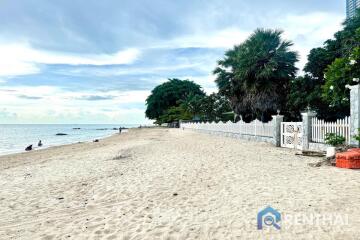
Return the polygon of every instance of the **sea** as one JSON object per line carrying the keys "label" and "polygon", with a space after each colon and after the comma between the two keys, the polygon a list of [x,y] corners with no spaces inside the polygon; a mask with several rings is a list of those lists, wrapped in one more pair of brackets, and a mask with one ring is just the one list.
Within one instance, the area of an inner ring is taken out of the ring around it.
{"label": "sea", "polygon": [[[119,125],[111,124],[62,124],[0,124],[0,155],[5,155],[15,153],[24,152],[26,147],[32,144],[34,149],[34,150],[48,148],[48,147],[74,143],[81,142],[90,142],[94,140],[104,138],[119,133],[118,127],[127,128],[134,128],[139,126],[139,124],[117,124]],[[37,146],[40,139],[44,145],[39,148]],[[57,136],[58,133],[66,134],[67,135]]]}

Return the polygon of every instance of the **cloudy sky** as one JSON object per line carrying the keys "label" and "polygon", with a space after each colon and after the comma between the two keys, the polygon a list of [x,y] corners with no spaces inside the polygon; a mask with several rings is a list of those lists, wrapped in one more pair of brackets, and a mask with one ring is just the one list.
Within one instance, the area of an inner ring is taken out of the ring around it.
{"label": "cloudy sky", "polygon": [[298,66],[301,69],[306,61],[306,56],[311,48],[320,46],[338,30],[345,16],[345,0],[274,0],[270,1],[258,0],[156,0],[63,0],[59,1],[45,0],[0,0],[0,123],[145,123],[150,122],[144,117],[145,100],[153,87],[171,78],[191,79],[198,83],[208,92],[216,91],[212,72],[225,50],[245,40],[253,30],[259,27],[283,29],[285,38],[293,41],[301,56]]}

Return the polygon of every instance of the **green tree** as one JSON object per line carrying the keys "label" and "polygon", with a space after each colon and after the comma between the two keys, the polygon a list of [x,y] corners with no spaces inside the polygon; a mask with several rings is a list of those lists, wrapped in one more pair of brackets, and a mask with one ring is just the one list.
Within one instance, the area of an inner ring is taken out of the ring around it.
{"label": "green tree", "polygon": [[183,101],[190,95],[205,95],[200,86],[189,80],[169,79],[170,80],[158,86],[153,89],[150,95],[146,100],[147,109],[145,113],[148,118],[156,120],[159,122],[162,115],[168,110],[172,107],[178,107],[181,103]]}
{"label": "green tree", "polygon": [[349,113],[349,89],[346,89],[346,85],[351,83],[350,77],[351,73],[350,61],[346,58],[338,58],[327,68],[326,73],[326,78],[325,83],[323,87],[323,99],[328,103],[330,108],[336,107],[342,109],[348,109]]}
{"label": "green tree", "polygon": [[202,119],[201,115],[202,115],[202,107],[203,102],[206,97],[205,95],[190,95],[183,101],[182,102],[182,106],[187,112],[191,114],[192,118],[192,120],[198,120]]}
{"label": "green tree", "polygon": [[182,105],[178,106],[174,106],[165,111],[165,113],[160,116],[156,123],[160,124],[165,123],[169,123],[181,120],[190,120],[192,119],[192,115],[188,112],[186,111]]}
{"label": "green tree", "polygon": [[[357,16],[347,20],[343,24],[343,29],[334,34],[334,39],[326,40],[323,47],[312,49],[308,57],[308,61],[304,69],[307,77],[303,79],[305,81],[297,83],[306,85],[310,77],[313,87],[306,89],[307,101],[311,108],[317,111],[319,117],[328,120],[332,120],[343,117],[349,114],[349,92],[345,87],[346,84],[355,84],[352,80],[356,75],[356,67],[349,67],[350,60],[356,57],[356,50],[360,45],[359,31],[360,25],[360,9]],[[292,88],[293,97],[298,96],[302,98],[304,94],[303,92],[297,92]],[[297,101],[303,101],[303,99],[298,99]],[[300,88],[299,91],[305,91]]]}
{"label": "green tree", "polygon": [[[323,100],[328,104],[330,109],[333,109],[340,113],[340,115],[349,115],[350,111],[350,92],[347,86],[353,85],[359,83],[360,73],[360,47],[355,47],[352,53],[349,57],[339,58],[334,61],[326,70],[325,75],[325,83],[322,88],[323,90]],[[360,28],[359,31],[360,34]]]}
{"label": "green tree", "polygon": [[360,27],[360,10],[357,10],[357,14],[354,18],[350,18],[343,22],[343,29],[335,33],[333,39],[330,39],[324,42],[324,46],[320,48],[316,48],[311,51],[308,57],[308,62],[305,67],[304,70],[309,73],[314,77],[323,78],[326,68],[336,60],[334,59],[345,57],[349,57],[355,47],[358,47],[360,43],[357,34],[357,32]]}
{"label": "green tree", "polygon": [[325,45],[325,47],[323,48],[315,48],[311,50],[309,55],[308,56],[308,61],[305,66],[304,70],[308,75],[312,77],[314,82],[321,86],[324,82],[324,72],[328,65],[329,65],[340,55],[334,51],[330,51],[329,49],[329,45]]}
{"label": "green tree", "polygon": [[232,108],[231,107],[230,102],[226,97],[219,94],[213,93],[208,96],[204,97],[202,100],[202,112],[203,120],[210,121],[223,121],[232,120],[232,115],[226,114],[227,113],[232,112]]}
{"label": "green tree", "polygon": [[[192,120],[213,121],[223,121],[230,120],[229,114],[225,115],[225,113],[228,113],[232,111],[231,106],[229,101],[226,97],[216,93],[213,93],[207,96],[200,95],[190,95],[181,105],[187,112],[191,114]],[[231,118],[231,113],[230,116]]]}
{"label": "green tree", "polygon": [[307,75],[297,77],[290,82],[289,92],[288,96],[286,103],[287,105],[285,109],[287,110],[282,112],[285,115],[286,121],[301,121],[301,112],[305,111],[308,106],[314,106],[314,105],[318,106],[318,103],[321,99],[321,86],[319,85],[317,80]]}
{"label": "green tree", "polygon": [[298,60],[297,53],[289,50],[293,43],[281,39],[282,31],[258,29],[243,43],[226,52],[224,59],[218,62],[218,66],[214,72],[217,76],[216,82],[220,93],[228,97],[235,112],[241,116],[246,121],[250,121],[256,118],[266,121],[270,119],[272,114],[276,113],[277,109],[285,109],[286,92],[288,91],[290,80],[294,78],[297,70],[295,64]]}

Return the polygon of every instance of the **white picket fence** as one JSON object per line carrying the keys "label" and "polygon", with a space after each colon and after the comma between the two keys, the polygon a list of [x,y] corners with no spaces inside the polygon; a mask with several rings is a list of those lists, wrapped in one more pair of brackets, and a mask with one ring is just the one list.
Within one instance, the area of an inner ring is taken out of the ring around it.
{"label": "white picket fence", "polygon": [[205,123],[181,123],[181,128],[189,129],[206,131],[213,132],[219,132],[237,134],[256,136],[267,137],[273,137],[274,126],[273,125],[273,120],[267,123],[263,123],[259,120],[255,120],[254,122],[248,123],[241,121],[234,123],[230,121],[225,123],[221,122],[217,123],[214,122],[210,123],[209,122]]}
{"label": "white picket fence", "polygon": [[345,137],[346,141],[346,143],[350,143],[351,138],[350,135],[350,117],[346,117],[345,119],[339,119],[335,122],[326,122],[317,118],[313,118],[312,121],[312,142],[323,143],[325,143],[325,135],[328,133],[334,133],[341,136]]}

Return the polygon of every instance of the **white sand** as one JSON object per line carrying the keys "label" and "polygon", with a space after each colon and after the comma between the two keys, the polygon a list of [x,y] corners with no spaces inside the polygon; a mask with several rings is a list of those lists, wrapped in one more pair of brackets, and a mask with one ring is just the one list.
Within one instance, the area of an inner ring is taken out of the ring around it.
{"label": "white sand", "polygon": [[[41,151],[13,155],[0,158],[0,239],[219,239],[360,239],[360,171],[324,167],[316,168],[310,167],[306,164],[320,159],[295,156],[292,150],[277,148],[261,143],[249,142],[174,129],[142,129],[105,139],[98,143],[84,143],[52,148]],[[343,219],[348,218],[348,222],[333,226],[328,222],[317,224],[300,223],[296,226],[290,222],[282,222],[280,231],[267,226],[265,230],[256,230],[256,213],[268,205],[278,209],[284,217],[297,215],[316,216],[335,214]]]}

